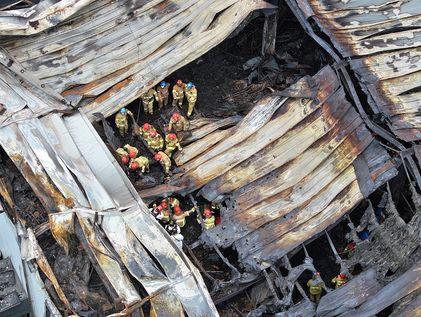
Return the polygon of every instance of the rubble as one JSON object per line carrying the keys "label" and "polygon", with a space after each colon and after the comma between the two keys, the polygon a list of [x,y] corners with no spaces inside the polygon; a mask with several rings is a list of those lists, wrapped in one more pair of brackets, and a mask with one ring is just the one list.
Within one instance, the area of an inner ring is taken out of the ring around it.
{"label": "rubble", "polygon": [[[0,253],[14,269],[22,306],[36,315],[112,316],[380,316],[418,315],[420,287],[420,259],[421,179],[418,117],[419,89],[417,10],[413,0],[403,3],[336,2],[295,0],[162,1],[45,1],[10,1],[0,8],[0,146],[0,195],[6,209],[0,208],[0,227],[11,243],[0,240]],[[171,97],[166,101],[157,95],[163,87],[179,89],[189,100]],[[241,35],[229,51],[223,46],[203,55],[233,33]],[[253,18],[259,21],[250,32],[240,33]],[[310,293],[311,278],[320,283],[319,293]],[[347,283],[333,284],[338,275]],[[243,53],[244,44],[254,48]]]}

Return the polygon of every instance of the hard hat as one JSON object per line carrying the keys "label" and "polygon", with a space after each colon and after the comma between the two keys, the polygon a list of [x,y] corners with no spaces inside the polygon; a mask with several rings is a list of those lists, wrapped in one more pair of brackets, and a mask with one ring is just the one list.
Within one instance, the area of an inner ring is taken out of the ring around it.
{"label": "hard hat", "polygon": [[174,209],[174,213],[177,214],[181,214],[182,212],[181,208],[178,206],[177,205]]}
{"label": "hard hat", "polygon": [[154,138],[155,137],[157,136],[157,132],[154,130],[150,132],[150,136]]}
{"label": "hard hat", "polygon": [[155,154],[154,158],[156,159],[154,160],[160,161],[162,158],[161,154],[157,153],[158,154]]}
{"label": "hard hat", "polygon": [[204,215],[206,218],[211,217],[212,213],[212,212],[209,208],[205,208],[204,211]]}
{"label": "hard hat", "polygon": [[345,279],[346,277],[346,275],[344,273],[340,273],[339,276],[341,279]]}
{"label": "hard hat", "polygon": [[129,160],[127,156],[122,156],[121,158],[121,162],[125,165],[128,164]]}
{"label": "hard hat", "polygon": [[187,84],[187,88],[189,89],[193,88],[194,84],[192,82],[188,82]]}
{"label": "hard hat", "polygon": [[151,127],[152,126],[148,123],[144,123],[143,125],[143,129],[145,130],[149,130]]}
{"label": "hard hat", "polygon": [[135,170],[138,168],[139,168],[139,164],[136,162],[132,162],[130,165],[130,170],[134,171]]}
{"label": "hard hat", "polygon": [[176,84],[179,86],[181,86],[183,84],[182,80],[178,79],[180,80],[177,80]]}
{"label": "hard hat", "polygon": [[160,86],[162,88],[164,88],[166,86],[166,82],[165,81],[161,81]]}
{"label": "hard hat", "polygon": [[175,121],[178,121],[176,120],[180,119],[180,114],[176,112],[173,113],[171,118]]}
{"label": "hard hat", "polygon": [[313,275],[313,277],[320,277],[320,272],[314,272]]}
{"label": "hard hat", "polygon": [[136,151],[130,151],[129,153],[129,157],[133,159],[134,158],[135,158],[137,154]]}
{"label": "hard hat", "polygon": [[168,137],[170,140],[175,140],[177,137],[175,133],[170,133],[169,132]]}
{"label": "hard hat", "polygon": [[124,107],[120,109],[120,113],[124,114],[125,113],[127,112],[126,107],[125,109]]}

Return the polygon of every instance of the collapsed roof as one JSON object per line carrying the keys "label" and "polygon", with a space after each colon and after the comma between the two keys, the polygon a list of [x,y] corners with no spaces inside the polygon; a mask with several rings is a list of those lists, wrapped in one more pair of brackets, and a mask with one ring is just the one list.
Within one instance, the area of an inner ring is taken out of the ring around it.
{"label": "collapsed roof", "polygon": [[[271,6],[259,0],[200,1],[196,0],[168,1],[161,0],[145,1],[45,1],[33,7],[1,12],[0,21],[0,127],[0,144],[24,176],[50,215],[51,231],[62,247],[66,249],[69,234],[76,234],[112,297],[124,301],[126,313],[131,313],[143,301],[129,279],[136,278],[151,296],[151,303],[158,315],[183,315],[183,310],[190,316],[214,316],[218,314],[198,271],[150,215],[147,208],[90,123],[97,111],[107,116],[131,101],[172,72],[195,59],[227,37],[253,10]],[[328,65],[312,78],[306,77],[288,90],[260,101],[243,120],[237,117],[197,127],[195,138],[174,159],[181,169],[169,184],[139,193],[144,198],[175,192],[185,194],[198,190],[208,200],[225,200],[227,207],[222,210],[223,224],[203,234],[202,240],[211,245],[236,246],[240,261],[250,272],[265,269],[287,254],[332,226],[375,190],[396,175],[400,160],[393,160],[376,138],[385,138],[411,167],[410,171],[419,183],[419,170],[412,159],[412,152],[367,117],[341,59],[349,57],[351,65],[367,94],[374,113],[383,113],[389,118],[392,131],[403,141],[419,140],[419,69],[418,12],[414,1],[391,3],[381,0],[366,5],[367,1],[326,3],[286,0],[305,28],[332,56],[337,63],[332,67]],[[374,286],[369,295],[349,309],[336,313],[369,315],[420,289],[418,261],[409,271],[382,289],[370,272],[365,272]],[[30,228],[27,234],[32,255],[47,276],[54,279]],[[307,20],[311,15],[332,41],[331,45],[317,37]],[[403,284],[408,286],[385,301],[386,296]],[[411,248],[416,248],[419,238],[411,231]],[[54,289],[61,295],[60,286],[55,279]],[[417,299],[409,298],[408,312]],[[334,292],[330,296],[337,299],[342,294]],[[227,130],[215,130],[234,124]],[[351,283],[345,287],[354,289]]]}

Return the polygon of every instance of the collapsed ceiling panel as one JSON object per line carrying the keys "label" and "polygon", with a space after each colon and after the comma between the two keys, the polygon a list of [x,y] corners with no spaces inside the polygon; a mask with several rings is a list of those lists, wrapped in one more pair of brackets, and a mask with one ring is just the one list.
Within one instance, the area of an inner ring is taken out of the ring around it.
{"label": "collapsed ceiling panel", "polygon": [[314,18],[323,32],[327,34],[333,45],[343,57],[349,57],[349,64],[356,74],[362,87],[369,97],[368,101],[374,112],[383,114],[388,121],[390,127],[397,137],[405,141],[412,141],[421,139],[421,119],[419,111],[420,101],[421,74],[420,69],[421,26],[420,19],[421,14],[419,2],[415,0],[392,2],[386,0],[372,1],[335,1],[291,0],[296,3],[306,18]]}
{"label": "collapsed ceiling panel", "polygon": [[[227,247],[234,244],[238,251],[240,263],[249,268],[259,270],[268,266],[304,242],[326,229],[340,219],[363,199],[388,180],[398,173],[388,154],[374,139],[357,112],[346,99],[344,90],[332,68],[326,66],[313,77],[316,89],[315,99],[269,97],[260,101],[241,122],[228,130],[229,134],[214,142],[208,143],[198,140],[186,146],[183,151],[176,154],[175,160],[179,165],[179,173],[170,180],[169,184],[177,192],[185,194],[201,188],[199,193],[209,200],[228,198],[227,207],[222,209],[222,224],[205,232],[202,237],[206,242]],[[139,193],[144,197],[153,191],[146,190]],[[224,134],[224,131],[214,131],[206,139],[212,135]],[[169,185],[161,185],[162,192],[167,192]],[[153,194],[157,195],[160,191],[155,188]],[[295,86],[302,85],[302,81]]]}
{"label": "collapsed ceiling panel", "polygon": [[[83,106],[83,110],[92,121],[94,112],[100,112],[107,116],[137,98],[149,88],[174,71],[197,58],[221,42],[254,10],[271,6],[262,0],[225,0],[209,1],[193,0],[171,1],[156,0],[150,1],[87,1],[60,1],[48,8],[49,1],[43,1],[30,10],[23,9],[15,14],[4,13],[0,17],[0,34],[8,34],[0,37],[3,48],[8,52],[15,63],[21,64],[27,75],[31,75],[44,85],[62,94],[74,106],[78,104]],[[18,38],[9,35],[32,35]],[[39,32],[51,26],[46,32]]]}

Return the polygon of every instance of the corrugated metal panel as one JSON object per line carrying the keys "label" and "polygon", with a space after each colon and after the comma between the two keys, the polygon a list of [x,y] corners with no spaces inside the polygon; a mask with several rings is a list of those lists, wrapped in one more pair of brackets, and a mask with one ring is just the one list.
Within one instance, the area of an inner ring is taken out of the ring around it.
{"label": "corrugated metal panel", "polygon": [[122,214],[123,220],[133,233],[146,248],[151,251],[155,258],[160,264],[164,270],[167,277],[174,285],[174,289],[181,303],[189,316],[218,316],[216,309],[209,295],[206,290],[206,287],[200,274],[187,257],[176,245],[174,241],[170,240],[166,232],[149,213],[146,205],[142,204],[138,207],[134,207]]}
{"label": "corrugated metal panel", "polygon": [[[14,18],[12,13],[2,12],[0,19],[0,27],[1,45],[20,63],[26,71],[57,92],[67,96],[69,100],[78,101],[82,99],[81,103],[90,119],[94,119],[91,113],[100,112],[107,116],[138,97],[151,86],[157,83],[175,70],[192,61],[221,42],[254,10],[271,6],[262,0],[225,0],[205,1],[199,0],[165,1],[161,0],[145,1],[128,0],[124,2],[108,0],[95,1],[87,0],[81,1],[67,0],[52,4],[48,9],[42,3],[31,9],[32,17],[22,17],[20,11]],[[11,39],[4,35],[27,35]],[[39,31],[54,26],[46,32]],[[190,43],[195,43],[194,49]]]}
{"label": "corrugated metal panel", "polygon": [[62,209],[67,209],[67,205],[73,205],[73,199],[67,200],[52,182],[39,160],[20,131],[17,124],[11,124],[0,129],[0,144],[28,182],[37,196],[43,204],[48,212],[60,211]]}
{"label": "corrugated metal panel", "polygon": [[50,114],[40,119],[44,131],[44,135],[48,142],[54,150],[53,156],[54,155],[58,156],[69,170],[77,179],[78,183],[80,183],[89,201],[90,207],[96,210],[103,210],[110,209],[115,207],[115,203],[109,196],[106,190],[93,173],[88,164],[80,152],[65,125],[61,116],[54,114]]}
{"label": "corrugated metal panel", "polygon": [[97,179],[102,185],[118,207],[124,209],[132,206],[137,203],[136,195],[137,195],[129,181],[117,162],[106,147],[94,129],[81,113],[77,113],[63,119],[68,131],[82,156]]}
{"label": "corrugated metal panel", "polygon": [[156,266],[142,245],[118,213],[108,213],[103,219],[101,225],[105,233],[124,264],[132,275],[145,287],[146,291],[150,294],[157,292],[164,287],[168,287],[167,290],[159,292],[156,296],[151,299],[151,303],[157,315],[163,317],[180,316],[184,316],[183,309],[169,280]]}
{"label": "corrugated metal panel", "polygon": [[421,140],[421,117],[419,111],[421,79],[420,65],[421,35],[421,7],[418,0],[413,0],[394,2],[383,0],[336,1],[294,0],[298,5],[305,16],[314,18],[321,28],[329,37],[335,47],[343,57],[351,57],[350,65],[357,75],[365,91],[369,96],[369,101],[374,112],[381,112],[388,118],[390,127],[397,137],[405,141]]}
{"label": "corrugated metal panel", "polygon": [[[200,193],[209,200],[221,199],[225,196],[226,207],[222,209],[222,224],[204,232],[202,237],[205,242],[211,242],[226,247],[233,245],[238,251],[240,263],[249,269],[258,270],[265,268],[304,242],[333,224],[386,181],[393,177],[397,172],[386,151],[376,142],[359,115],[347,100],[335,72],[328,66],[314,76],[315,85],[318,89],[315,100],[291,97],[272,115],[262,121],[259,109],[266,101],[269,110],[282,100],[269,97],[263,100],[236,126],[232,128],[234,132],[215,144],[208,145],[211,150],[201,149],[204,153],[196,158],[187,151],[196,151],[195,143],[184,149],[183,157],[194,157],[178,169],[183,171],[168,183],[175,186],[175,192],[188,193],[202,187]],[[245,133],[241,133],[243,129],[251,130]],[[162,186],[163,193],[168,187]],[[155,196],[160,190],[154,189]],[[251,125],[252,121],[260,124]]]}

